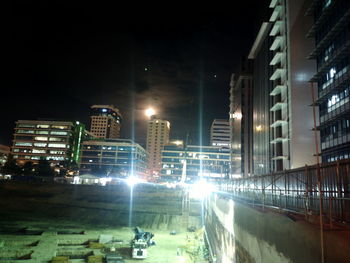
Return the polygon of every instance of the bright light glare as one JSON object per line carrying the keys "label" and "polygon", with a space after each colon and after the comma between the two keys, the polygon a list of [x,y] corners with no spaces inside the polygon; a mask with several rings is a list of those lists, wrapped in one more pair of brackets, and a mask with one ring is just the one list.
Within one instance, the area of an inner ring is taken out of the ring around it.
{"label": "bright light glare", "polygon": [[151,117],[151,116],[155,115],[155,110],[152,108],[148,108],[147,110],[146,108],[145,114],[147,117]]}
{"label": "bright light glare", "polygon": [[215,186],[207,182],[203,179],[201,179],[191,187],[190,186],[189,192],[190,190],[190,196],[194,198],[202,199],[209,195],[216,190]]}
{"label": "bright light glare", "polygon": [[131,176],[126,179],[126,183],[131,187],[132,187],[138,183],[139,183],[139,179],[134,176]]}

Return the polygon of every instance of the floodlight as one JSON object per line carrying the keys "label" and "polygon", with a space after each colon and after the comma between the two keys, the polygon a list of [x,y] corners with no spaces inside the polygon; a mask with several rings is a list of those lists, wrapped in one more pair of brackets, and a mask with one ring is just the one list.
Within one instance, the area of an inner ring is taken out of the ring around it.
{"label": "floodlight", "polygon": [[194,183],[190,189],[190,196],[194,198],[202,199],[209,195],[216,190],[215,186],[209,183],[205,180],[204,179],[200,179],[197,183]]}
{"label": "floodlight", "polygon": [[140,181],[134,176],[130,176],[126,179],[126,183],[131,187],[132,187]]}

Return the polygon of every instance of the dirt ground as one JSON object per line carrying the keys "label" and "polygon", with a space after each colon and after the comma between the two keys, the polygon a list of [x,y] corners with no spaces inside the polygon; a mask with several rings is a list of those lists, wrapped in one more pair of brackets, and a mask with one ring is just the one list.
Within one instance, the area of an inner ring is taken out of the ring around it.
{"label": "dirt ground", "polygon": [[[137,189],[134,195],[131,226],[128,225],[130,196],[129,190],[123,186],[116,186],[109,188],[86,186],[27,184],[11,182],[0,184],[0,262],[12,263],[19,262],[37,263],[42,262],[50,262],[53,256],[69,256],[72,263],[87,262],[90,255],[104,255],[106,247],[114,246],[118,252],[124,257],[125,262],[165,263],[200,262],[208,262],[203,259],[202,253],[195,257],[194,255],[197,250],[203,251],[203,235],[187,231],[188,226],[199,228],[200,217],[196,204],[191,205],[192,210],[187,214],[181,212],[181,194],[173,189],[154,188],[150,187]],[[131,259],[130,242],[134,236],[133,229],[136,225],[145,230],[153,233],[156,244],[148,249],[148,259],[140,260]],[[98,242],[99,236],[104,234],[113,235],[113,239],[119,241],[112,244],[106,244],[104,249],[91,248],[88,242]],[[176,230],[177,235],[170,235],[171,230]]]}

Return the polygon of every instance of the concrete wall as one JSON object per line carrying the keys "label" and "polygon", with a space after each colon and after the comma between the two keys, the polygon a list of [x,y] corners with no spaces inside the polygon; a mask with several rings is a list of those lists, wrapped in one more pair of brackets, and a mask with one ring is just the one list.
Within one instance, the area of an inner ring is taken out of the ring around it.
{"label": "concrete wall", "polygon": [[[306,263],[321,262],[321,257],[319,236],[319,229],[316,227],[303,221],[294,221],[283,215],[270,212],[263,212],[228,199],[224,199],[214,195],[211,200],[207,203],[206,226],[212,249],[215,251],[218,263],[238,262],[251,263],[255,262],[264,263],[281,263],[285,262]],[[349,255],[346,255],[346,246],[350,247],[349,232],[343,231],[325,232],[325,262],[349,262]]]}

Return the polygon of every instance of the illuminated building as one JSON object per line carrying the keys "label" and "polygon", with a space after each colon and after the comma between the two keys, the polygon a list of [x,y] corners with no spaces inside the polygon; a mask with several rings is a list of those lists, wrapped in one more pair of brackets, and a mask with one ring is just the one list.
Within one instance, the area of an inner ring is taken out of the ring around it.
{"label": "illuminated building", "polygon": [[25,162],[30,161],[37,164],[41,158],[49,161],[52,163],[57,163],[63,161],[79,163],[79,159],[80,145],[83,138],[85,128],[84,125],[78,122],[58,121],[24,120],[18,120],[16,124],[12,148],[11,151],[18,164],[23,165]]}
{"label": "illuminated building", "polygon": [[317,83],[318,91],[318,98],[316,103],[319,107],[319,125],[321,144],[321,149],[322,162],[331,162],[339,159],[350,158],[350,57],[350,1],[346,0],[325,0],[321,1],[313,1],[307,12],[308,15],[313,15],[314,23],[310,28],[307,36],[315,39],[315,45],[308,55],[308,58],[316,60],[317,66],[316,74],[311,78],[311,82]]}
{"label": "illuminated building", "polygon": [[261,26],[253,45],[249,53],[248,58],[253,60],[253,98],[252,125],[253,147],[252,151],[253,165],[253,175],[261,175],[271,173],[273,164],[272,157],[271,131],[270,122],[272,114],[270,110],[272,106],[272,97],[270,94],[273,89],[273,84],[270,80],[270,75],[271,77],[273,68],[267,65],[272,58],[272,52],[270,49],[273,39],[269,34],[271,27],[271,23],[265,21]]}
{"label": "illuminated building", "polygon": [[[187,180],[194,180],[200,177],[214,179],[227,178],[229,174],[230,153],[224,151],[222,147],[214,146],[201,146],[189,145],[185,146],[165,145],[162,154],[162,162],[161,177],[179,181],[181,178],[184,172]],[[186,166],[184,164],[186,160]]]}
{"label": "illuminated building", "polygon": [[231,140],[231,173],[232,177],[247,176],[251,174],[252,164],[252,150],[251,152],[252,142],[251,130],[252,124],[252,81],[251,62],[247,60],[242,63],[240,72],[236,76],[232,74],[230,85],[230,112],[229,116]]}
{"label": "illuminated building", "polygon": [[[232,148],[232,157],[239,161],[239,151],[242,159],[241,169],[233,169],[239,165],[232,165],[232,174],[241,172],[244,176],[258,175],[315,164],[315,141],[312,130],[313,126],[312,100],[308,82],[315,68],[315,63],[306,59],[307,55],[312,49],[312,41],[305,38],[308,25],[311,25],[311,18],[304,16],[308,1],[272,0],[269,6],[272,11],[269,21],[262,24],[248,56],[252,63],[251,78],[251,91],[247,88],[247,84],[241,87],[238,86],[240,78],[249,78],[245,75],[235,78],[231,87],[231,107],[230,117],[233,137]],[[240,116],[243,121],[238,121]]]}
{"label": "illuminated building", "polygon": [[163,149],[164,145],[168,144],[169,140],[170,126],[170,122],[165,120],[159,119],[152,115],[152,118],[148,121],[146,149],[149,155],[149,168],[152,174],[158,174],[161,169],[161,152]]}
{"label": "illuminated building", "polygon": [[81,174],[86,173],[91,173],[100,176],[128,176],[130,175],[145,176],[147,167],[147,153],[144,148],[131,140],[125,139],[107,139],[103,140],[89,140],[82,143],[80,171]]}
{"label": "illuminated building", "polygon": [[210,135],[210,144],[213,146],[219,146],[223,148],[224,150],[229,151],[230,147],[230,128],[229,121],[224,119],[214,119],[211,126]]}
{"label": "illuminated building", "polygon": [[118,109],[112,105],[94,105],[90,107],[92,108],[91,121],[90,130],[94,135],[97,138],[111,139],[115,139],[120,137],[120,132],[122,117]]}
{"label": "illuminated building", "polygon": [[271,98],[270,119],[270,123],[271,165],[272,171],[278,171],[300,167],[306,164],[310,165],[315,163],[315,142],[312,130],[313,126],[312,99],[308,81],[312,73],[315,69],[315,63],[306,59],[307,54],[311,51],[313,43],[305,37],[308,27],[312,22],[310,18],[304,15],[308,6],[307,1],[281,0],[272,0],[269,7],[273,10],[269,20],[272,28],[268,31],[272,42],[270,49],[272,52],[272,57],[269,63],[271,70],[270,80],[272,83],[270,94]]}
{"label": "illuminated building", "polygon": [[8,155],[10,152],[10,147],[4,145],[0,145],[0,167],[4,165],[6,163]]}

